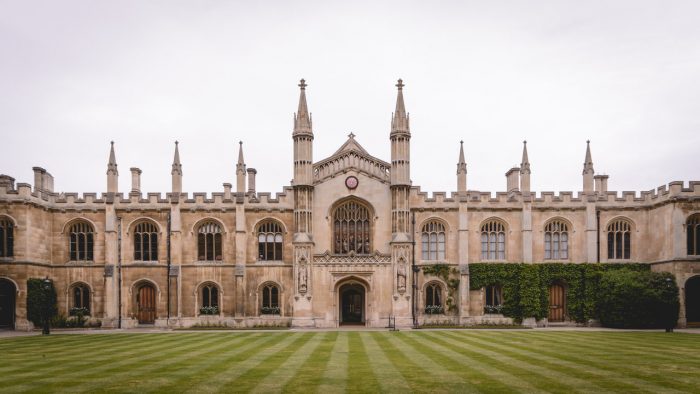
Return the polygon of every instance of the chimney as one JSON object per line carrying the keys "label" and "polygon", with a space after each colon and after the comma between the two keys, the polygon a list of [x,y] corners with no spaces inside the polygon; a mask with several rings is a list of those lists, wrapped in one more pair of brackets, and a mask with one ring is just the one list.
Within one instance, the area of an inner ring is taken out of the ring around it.
{"label": "chimney", "polygon": [[6,191],[9,191],[14,190],[14,183],[15,179],[12,177],[8,175],[2,174],[0,174],[0,187],[4,187]]}
{"label": "chimney", "polygon": [[46,170],[40,167],[33,167],[32,169],[34,173],[34,193],[37,194],[44,191],[44,175],[46,172]]}
{"label": "chimney", "polygon": [[256,191],[255,178],[257,173],[256,169],[252,168],[248,168],[247,170],[248,178],[248,195],[252,197],[254,197],[256,193]]}
{"label": "chimney", "polygon": [[519,183],[520,168],[516,167],[513,167],[505,174],[507,179],[507,193],[515,192],[519,191]]}
{"label": "chimney", "polygon": [[141,193],[140,186],[140,176],[143,172],[138,168],[134,167],[130,168],[130,169],[132,177],[132,184],[131,193],[136,193],[140,194]]}
{"label": "chimney", "polygon": [[231,200],[231,194],[232,184],[230,183],[223,183],[224,191],[224,200]]}
{"label": "chimney", "polygon": [[595,190],[598,194],[602,194],[607,193],[608,190],[607,183],[609,176],[607,175],[596,175],[594,176],[595,186]]}

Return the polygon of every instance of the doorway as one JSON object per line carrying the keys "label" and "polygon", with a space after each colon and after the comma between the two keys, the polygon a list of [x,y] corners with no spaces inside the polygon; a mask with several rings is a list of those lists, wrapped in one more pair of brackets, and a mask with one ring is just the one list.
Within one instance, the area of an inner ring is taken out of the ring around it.
{"label": "doorway", "polygon": [[690,327],[700,327],[700,276],[695,276],[689,279],[688,279],[685,285],[685,299],[686,317],[687,325]]}
{"label": "doorway", "polygon": [[561,284],[555,283],[550,286],[549,291],[549,307],[548,322],[562,322],[565,320],[566,308],[566,292],[564,286]]}
{"label": "doorway", "polygon": [[357,283],[350,283],[341,286],[339,291],[340,303],[339,320],[341,325],[365,325],[365,288],[361,285]]}
{"label": "doorway", "polygon": [[143,324],[154,324],[156,315],[156,292],[154,287],[150,284],[143,284],[138,289],[136,297],[138,323]]}
{"label": "doorway", "polygon": [[15,303],[16,289],[14,283],[8,280],[0,279],[0,329],[15,329]]}

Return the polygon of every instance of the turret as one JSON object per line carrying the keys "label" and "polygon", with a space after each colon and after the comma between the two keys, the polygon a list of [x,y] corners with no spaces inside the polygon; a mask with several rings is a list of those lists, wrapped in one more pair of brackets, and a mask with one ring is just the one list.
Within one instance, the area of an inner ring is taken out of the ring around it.
{"label": "turret", "polygon": [[584,165],[583,172],[582,171],[583,179],[583,193],[594,193],[594,170],[593,165],[590,148],[590,140],[588,140]]}
{"label": "turret", "polygon": [[523,151],[521,163],[520,168],[520,189],[521,193],[526,194],[530,193],[530,176],[531,172],[527,149],[527,141],[523,141]]}
{"label": "turret", "polygon": [[175,141],[175,150],[171,173],[172,177],[172,194],[180,196],[178,195],[182,193],[182,166],[180,162],[179,150],[178,145],[178,141]]}
{"label": "turret", "polygon": [[312,176],[313,154],[312,153],[314,135],[312,129],[312,123],[310,114],[308,110],[305,89],[307,85],[304,79],[301,79],[299,84],[300,90],[300,94],[298,110],[294,117],[294,129],[293,133],[294,147],[294,186],[305,185],[312,185],[313,181]]}
{"label": "turret", "polygon": [[114,141],[111,141],[110,153],[109,157],[107,173],[107,193],[117,193],[118,189],[118,173],[117,166],[114,149]]}
{"label": "turret", "polygon": [[460,195],[464,195],[467,190],[467,166],[465,160],[463,145],[463,141],[460,141],[460,147],[459,160],[457,164],[457,190]]}
{"label": "turret", "polygon": [[243,142],[239,140],[239,150],[238,159],[236,167],[236,184],[237,186],[236,191],[239,196],[243,196],[246,192],[245,184],[246,172],[246,166],[244,161],[243,152],[242,146]]}
{"label": "turret", "polygon": [[395,85],[398,89],[395,113],[393,113],[390,136],[391,146],[391,185],[406,185],[410,186],[410,131],[409,116],[406,111],[402,92],[404,85],[402,79],[399,79],[397,84]]}

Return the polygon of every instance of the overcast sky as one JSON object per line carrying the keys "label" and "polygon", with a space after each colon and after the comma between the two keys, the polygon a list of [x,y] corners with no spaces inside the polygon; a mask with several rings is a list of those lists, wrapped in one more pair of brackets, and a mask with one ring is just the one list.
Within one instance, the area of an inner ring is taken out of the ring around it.
{"label": "overcast sky", "polygon": [[0,1],[0,172],[15,177],[17,182],[33,183],[32,166],[42,166],[55,176],[55,191],[106,192],[106,169],[110,140],[115,141],[120,191],[130,191],[130,167],[142,168],[142,191],[168,192],[175,139],[180,141],[184,192],[221,191],[223,182],[234,183],[238,141],[243,139],[246,164],[258,170],[258,191],[280,192],[292,177],[292,117],[298,102],[298,79],[306,78],[308,103],[314,119],[314,161],[330,156],[352,132],[371,155],[390,161],[390,120],[395,104],[397,78],[404,78],[406,106],[411,115],[411,179],[425,191],[455,191],[459,140],[465,140],[469,190],[504,191],[506,170],[520,162],[523,140],[527,138],[534,191],[580,190],[586,140],[590,139],[596,174],[610,174],[609,190],[647,190],[674,180],[700,180],[700,1],[345,1],[269,1],[248,3],[228,1]]}

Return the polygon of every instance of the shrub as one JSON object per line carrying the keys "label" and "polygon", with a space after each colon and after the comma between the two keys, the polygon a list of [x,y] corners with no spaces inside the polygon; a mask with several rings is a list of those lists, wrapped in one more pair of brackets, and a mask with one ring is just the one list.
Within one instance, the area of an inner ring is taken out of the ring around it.
{"label": "shrub", "polygon": [[36,326],[42,326],[45,313],[46,319],[51,320],[57,313],[56,299],[57,300],[56,292],[53,281],[49,281],[47,290],[43,279],[31,278],[27,280],[27,318]]}
{"label": "shrub", "polygon": [[268,307],[265,306],[261,307],[261,314],[266,314],[279,315],[280,313],[280,307],[278,306],[274,306]]}
{"label": "shrub", "polygon": [[217,315],[219,314],[219,310],[218,306],[207,306],[200,308],[200,314],[205,315]]}
{"label": "shrub", "polygon": [[678,318],[679,306],[678,287],[672,274],[666,273],[638,272],[621,270],[605,272],[601,275],[598,298],[598,306],[601,324],[606,327],[623,328],[667,328],[675,326]]}

